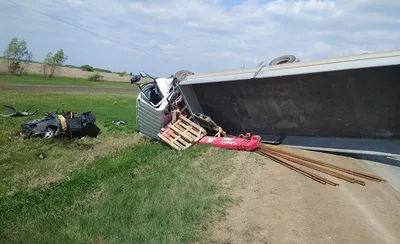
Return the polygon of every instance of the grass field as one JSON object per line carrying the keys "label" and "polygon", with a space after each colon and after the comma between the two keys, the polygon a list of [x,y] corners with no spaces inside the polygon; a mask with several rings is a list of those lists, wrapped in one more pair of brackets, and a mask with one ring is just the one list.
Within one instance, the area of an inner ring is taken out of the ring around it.
{"label": "grass field", "polygon": [[[134,113],[135,97],[127,94],[116,94],[36,92],[1,90],[0,104],[7,104],[23,110],[27,106],[41,109],[41,113],[59,108],[79,112],[91,110],[96,117],[101,133],[98,138],[73,141],[66,139],[34,139],[24,140],[14,135],[21,123],[26,120],[35,118],[42,115],[25,118],[0,118],[0,243],[174,243],[203,242],[216,216],[223,215],[230,199],[218,193],[219,182],[228,169],[229,159],[234,156],[234,152],[201,146],[193,147],[183,152],[177,152],[160,143],[154,143],[135,133],[135,118]],[[129,125],[121,126],[112,125],[111,120],[122,119],[127,121]],[[43,152],[48,156],[43,160],[37,156]]]}
{"label": "grass field", "polygon": [[78,78],[63,77],[45,78],[40,75],[35,74],[31,74],[23,76],[16,76],[4,74],[0,74],[0,84],[12,84],[35,85],[52,85],[75,86],[95,87],[114,88],[132,88],[136,89],[135,85],[130,84],[130,82],[123,82],[101,81],[95,82],[86,80],[88,79]]}

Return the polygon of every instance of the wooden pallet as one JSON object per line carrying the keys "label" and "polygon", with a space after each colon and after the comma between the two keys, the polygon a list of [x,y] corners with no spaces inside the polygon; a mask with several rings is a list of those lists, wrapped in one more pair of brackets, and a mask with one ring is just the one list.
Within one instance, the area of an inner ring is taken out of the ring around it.
{"label": "wooden pallet", "polygon": [[206,135],[206,131],[201,127],[183,116],[179,116],[177,121],[170,123],[165,131],[157,133],[161,140],[168,144],[172,147],[177,150],[182,150],[186,149],[196,143],[202,138]]}

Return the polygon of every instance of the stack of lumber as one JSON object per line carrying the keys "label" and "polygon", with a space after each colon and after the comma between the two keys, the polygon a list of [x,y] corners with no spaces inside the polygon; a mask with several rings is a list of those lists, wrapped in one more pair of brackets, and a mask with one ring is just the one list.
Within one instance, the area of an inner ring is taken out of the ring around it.
{"label": "stack of lumber", "polygon": [[[375,175],[369,174],[367,173],[349,169],[330,163],[326,162],[313,158],[308,157],[291,152],[289,152],[281,147],[265,145],[261,145],[261,147],[255,152],[270,159],[275,162],[287,167],[312,179],[322,184],[328,184],[334,186],[340,185],[339,184],[326,178],[312,172],[313,170],[318,171],[337,178],[351,183],[357,183],[355,184],[366,185],[364,180],[368,180],[378,182],[386,181],[385,180]],[[308,168],[312,170],[307,170],[303,168]]]}

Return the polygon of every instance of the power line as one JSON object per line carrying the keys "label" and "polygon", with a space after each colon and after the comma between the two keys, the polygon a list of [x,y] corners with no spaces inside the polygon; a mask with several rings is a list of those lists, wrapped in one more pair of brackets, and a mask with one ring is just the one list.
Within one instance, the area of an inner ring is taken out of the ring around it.
{"label": "power line", "polygon": [[[80,2],[98,10],[102,11],[104,13],[108,14],[108,12],[103,9],[105,8],[101,8],[88,2],[89,1],[79,0]],[[129,23],[124,20],[120,19],[122,18],[118,18],[115,16],[110,16],[110,17],[115,19],[127,25],[129,29],[131,24],[135,25],[139,27],[143,27],[141,25],[135,22]],[[182,46],[188,49],[191,49],[184,43],[183,43],[179,46]]]}
{"label": "power line", "polygon": [[[125,47],[136,51],[139,52],[152,55],[157,56],[156,54],[148,52],[142,50],[131,46],[116,40],[114,40],[108,37],[90,30],[72,23],[66,21],[44,13],[35,9],[33,9],[27,6],[17,3],[12,0],[7,0],[10,2],[16,5],[18,5],[25,8],[29,10],[45,16],[52,19],[63,23],[74,27],[79,29],[90,33],[103,38],[110,41],[121,45]],[[163,59],[166,61],[164,58]]]}
{"label": "power line", "polygon": [[[87,5],[91,7],[99,10],[105,13],[108,13],[102,8],[100,8],[95,5],[92,4],[87,2],[87,1],[80,0],[81,3],[82,1],[82,3]],[[139,24],[135,22],[129,23],[121,19],[116,17],[117,16],[110,16],[113,18],[119,21],[124,23],[128,26],[132,24],[133,24],[140,27],[140,25]]]}
{"label": "power line", "polygon": [[[63,6],[66,8],[67,8],[73,11],[77,11],[68,5],[68,4],[54,0],[50,0],[53,2]],[[112,26],[106,23],[102,23],[105,25],[110,28],[112,28]],[[73,21],[75,20],[66,16],[64,16],[64,17]]]}
{"label": "power line", "polygon": [[[57,3],[64,6],[65,7],[71,10],[74,10],[72,8],[68,6],[63,3],[53,0],[51,0],[55,3]],[[68,19],[73,22],[76,21],[74,19],[70,18],[67,16],[62,16],[67,19]]]}

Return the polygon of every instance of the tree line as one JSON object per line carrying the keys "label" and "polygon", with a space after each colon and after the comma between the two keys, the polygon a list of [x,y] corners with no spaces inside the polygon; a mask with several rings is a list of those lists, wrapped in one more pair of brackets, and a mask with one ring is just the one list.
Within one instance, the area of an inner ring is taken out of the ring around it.
{"label": "tree line", "polygon": [[[25,40],[20,40],[15,37],[9,42],[3,54],[3,58],[6,63],[7,70],[9,74],[16,75],[22,75],[27,73],[29,63],[31,63],[33,55],[28,49],[27,44]],[[44,76],[49,78],[53,77],[58,67],[63,65],[68,58],[64,53],[63,49],[61,49],[54,53],[50,52],[48,53],[43,61],[42,66],[42,72]]]}
{"label": "tree line", "polygon": [[[32,61],[33,54],[28,49],[26,40],[20,40],[15,37],[9,42],[3,54],[3,58],[6,64],[7,70],[9,74],[16,75],[22,75],[27,74],[28,66]],[[41,71],[44,76],[50,78],[54,76],[59,66],[63,66],[75,68],[79,68],[85,71],[93,72],[94,71],[99,72],[114,73],[110,70],[95,68],[87,64],[80,67],[75,66],[71,65],[63,65],[68,58],[63,49],[60,49],[54,53],[50,52],[46,55],[45,59],[42,62],[42,69]],[[127,72],[118,72],[119,76],[124,76]]]}

